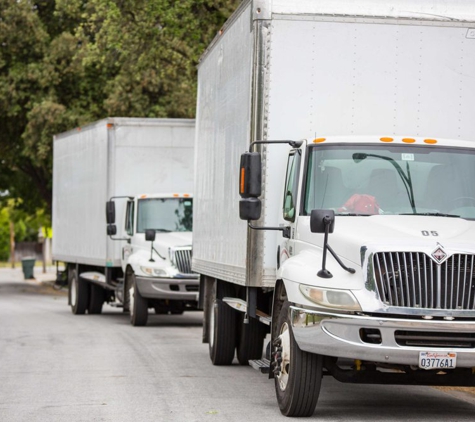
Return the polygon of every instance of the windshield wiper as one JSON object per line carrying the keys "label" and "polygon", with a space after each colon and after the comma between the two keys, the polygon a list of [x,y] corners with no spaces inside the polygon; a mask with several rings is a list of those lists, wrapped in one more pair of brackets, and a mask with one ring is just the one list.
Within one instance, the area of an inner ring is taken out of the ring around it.
{"label": "windshield wiper", "polygon": [[413,189],[411,176],[409,164],[407,160],[406,162],[407,176],[401,167],[393,158],[385,156],[375,154],[365,153],[353,153],[353,159],[356,164],[360,162],[368,157],[372,157],[382,159],[387,161],[391,163],[398,173],[405,187],[408,196],[409,202],[415,214],[416,212],[416,208]]}
{"label": "windshield wiper", "polygon": [[345,214],[341,213],[343,214],[334,214],[337,216],[362,216],[369,217],[367,216],[377,215],[375,214],[366,214],[350,213],[343,213]]}
{"label": "windshield wiper", "polygon": [[427,216],[436,216],[445,217],[460,218],[461,216],[459,215],[451,214],[436,212],[427,212],[423,213],[402,213],[397,215],[408,215]]}
{"label": "windshield wiper", "polygon": [[160,228],[156,228],[158,229],[153,229],[157,232],[162,232],[167,233],[171,232],[171,230]]}

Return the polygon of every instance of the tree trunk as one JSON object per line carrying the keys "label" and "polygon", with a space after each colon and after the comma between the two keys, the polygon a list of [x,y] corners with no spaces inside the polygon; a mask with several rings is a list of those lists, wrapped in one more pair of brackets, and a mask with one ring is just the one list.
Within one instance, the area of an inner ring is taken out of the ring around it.
{"label": "tree trunk", "polygon": [[10,221],[10,250],[11,264],[12,268],[15,268],[15,242],[14,225],[13,221]]}

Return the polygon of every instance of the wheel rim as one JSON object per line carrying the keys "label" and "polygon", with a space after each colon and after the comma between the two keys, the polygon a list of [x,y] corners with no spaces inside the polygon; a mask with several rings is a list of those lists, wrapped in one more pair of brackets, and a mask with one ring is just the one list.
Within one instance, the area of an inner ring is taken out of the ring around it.
{"label": "wheel rim", "polygon": [[134,288],[133,283],[129,289],[129,310],[131,318],[133,317],[134,313],[134,300],[135,302],[134,293]]}
{"label": "wheel rim", "polygon": [[210,329],[209,336],[209,344],[211,348],[213,348],[214,342],[215,319],[215,310],[216,304],[214,301],[211,307],[209,318],[209,331]]}
{"label": "wheel rim", "polygon": [[282,360],[280,364],[280,370],[276,377],[280,388],[283,392],[287,388],[290,372],[290,361],[291,357],[290,344],[290,333],[288,325],[286,321],[281,327],[279,338],[280,342],[280,347],[282,348],[281,355]]}
{"label": "wheel rim", "polygon": [[76,306],[77,300],[77,281],[75,277],[72,279],[71,286],[71,304],[72,306]]}

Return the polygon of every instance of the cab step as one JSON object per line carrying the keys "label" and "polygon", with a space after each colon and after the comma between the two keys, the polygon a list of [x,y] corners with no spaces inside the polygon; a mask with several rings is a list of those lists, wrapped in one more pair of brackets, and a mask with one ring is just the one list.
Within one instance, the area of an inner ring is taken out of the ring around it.
{"label": "cab step", "polygon": [[249,360],[249,365],[254,369],[259,371],[263,374],[269,374],[270,370],[270,362],[268,359],[262,358],[264,359],[253,360]]}
{"label": "cab step", "polygon": [[[239,311],[243,313],[247,313],[247,305],[246,301],[243,300],[238,298],[224,297],[222,300],[234,309]],[[269,325],[271,324],[271,316],[259,310],[256,310],[257,319],[262,323]]]}

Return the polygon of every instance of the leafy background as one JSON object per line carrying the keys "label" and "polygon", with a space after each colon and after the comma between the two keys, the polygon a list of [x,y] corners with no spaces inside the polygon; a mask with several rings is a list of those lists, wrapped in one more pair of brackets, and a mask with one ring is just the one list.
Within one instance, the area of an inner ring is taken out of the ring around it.
{"label": "leafy background", "polygon": [[39,227],[50,225],[52,197],[52,139],[54,134],[107,117],[150,117],[193,118],[195,114],[196,92],[196,67],[201,55],[225,21],[237,7],[241,0],[81,0],[0,0],[0,260],[8,257],[9,221],[15,221],[16,241],[35,239]]}

